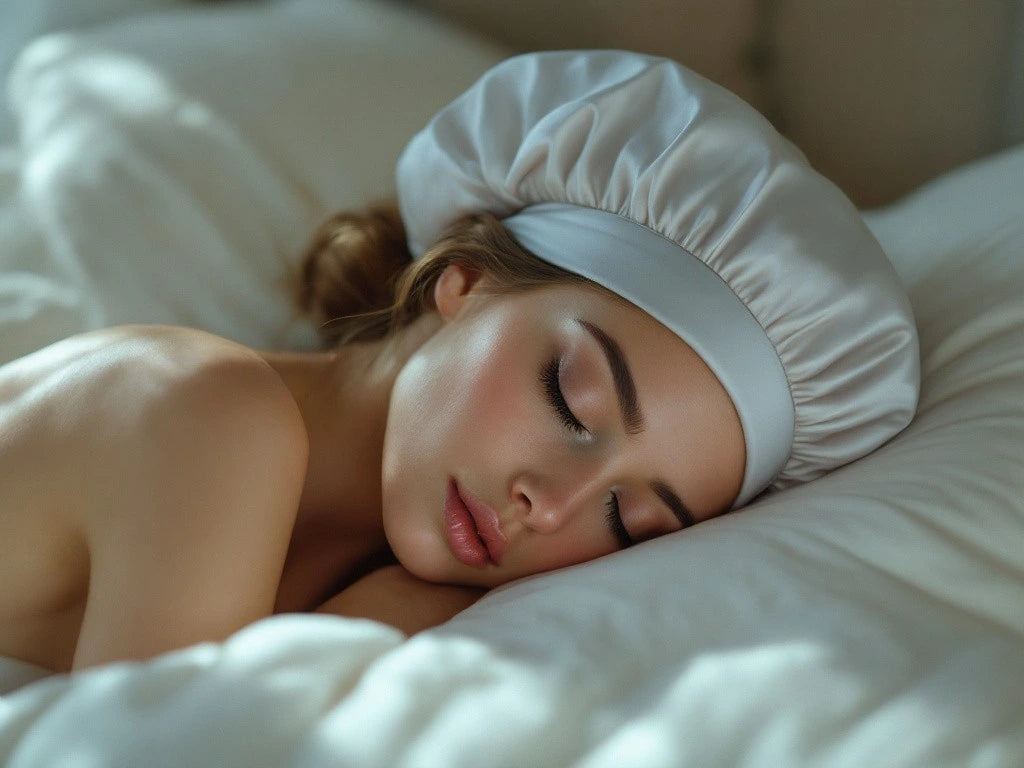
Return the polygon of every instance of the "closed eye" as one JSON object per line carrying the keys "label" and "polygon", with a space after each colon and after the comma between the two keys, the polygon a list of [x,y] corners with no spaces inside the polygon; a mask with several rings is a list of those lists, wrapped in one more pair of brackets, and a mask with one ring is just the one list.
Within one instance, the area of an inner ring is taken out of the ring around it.
{"label": "closed eye", "polygon": [[577,435],[589,435],[590,433],[574,414],[565,399],[560,386],[559,377],[560,361],[558,357],[554,357],[543,367],[540,378],[546,397],[561,423],[569,430]]}
{"label": "closed eye", "polygon": [[618,497],[615,493],[611,493],[606,504],[606,520],[620,547],[624,549],[632,546],[635,542],[629,533],[625,526],[620,513]]}

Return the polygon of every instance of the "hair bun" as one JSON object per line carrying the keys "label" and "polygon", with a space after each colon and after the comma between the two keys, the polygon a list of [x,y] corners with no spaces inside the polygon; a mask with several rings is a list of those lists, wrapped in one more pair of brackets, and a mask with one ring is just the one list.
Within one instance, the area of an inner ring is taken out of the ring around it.
{"label": "hair bun", "polygon": [[296,299],[299,308],[314,320],[321,339],[328,343],[357,340],[378,335],[368,327],[360,327],[353,336],[350,332],[353,326],[333,321],[353,316],[365,316],[385,312],[392,307],[396,279],[411,260],[404,227],[396,206],[392,202],[372,206],[361,212],[335,214],[319,226],[301,259]]}

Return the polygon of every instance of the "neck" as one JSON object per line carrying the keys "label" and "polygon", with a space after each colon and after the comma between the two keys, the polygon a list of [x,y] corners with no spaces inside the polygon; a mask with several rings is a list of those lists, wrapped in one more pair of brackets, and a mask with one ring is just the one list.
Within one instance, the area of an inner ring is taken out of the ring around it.
{"label": "neck", "polygon": [[309,439],[309,457],[305,482],[278,598],[279,610],[310,610],[332,594],[321,593],[340,587],[360,565],[388,551],[381,518],[381,477],[382,455],[391,391],[396,377],[415,350],[436,328],[435,315],[426,315],[386,340],[347,345],[325,353],[264,353],[264,359],[277,371],[298,404]]}

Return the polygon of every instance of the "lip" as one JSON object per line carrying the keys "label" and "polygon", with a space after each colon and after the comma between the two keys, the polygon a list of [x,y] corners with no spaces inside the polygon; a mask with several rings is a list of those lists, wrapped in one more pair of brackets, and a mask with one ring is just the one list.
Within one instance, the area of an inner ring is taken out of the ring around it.
{"label": "lip", "polygon": [[482,569],[490,565],[499,565],[507,545],[501,533],[496,513],[477,499],[460,488],[452,477],[447,485],[443,516],[446,539],[457,560],[471,567]]}
{"label": "lip", "polygon": [[472,516],[477,532],[487,548],[490,560],[496,566],[500,564],[508,545],[505,537],[502,533],[497,513],[487,505],[453,480],[457,494],[461,499]]}

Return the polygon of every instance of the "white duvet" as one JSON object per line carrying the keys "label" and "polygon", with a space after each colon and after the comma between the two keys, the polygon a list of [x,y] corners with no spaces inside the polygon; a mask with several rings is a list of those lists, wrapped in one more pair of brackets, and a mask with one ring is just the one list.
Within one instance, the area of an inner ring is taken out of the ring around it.
{"label": "white duvet", "polygon": [[[820,481],[767,498],[753,507],[599,561],[506,586],[443,626],[409,640],[381,624],[321,616],[280,616],[257,623],[221,644],[199,645],[140,664],[120,664],[21,685],[0,698],[0,764],[11,766],[608,766],[1024,766],[1024,152],[1021,147],[942,178],[899,204],[866,216],[908,286],[921,332],[923,389],[919,414],[910,427],[878,452]],[[0,362],[78,330],[126,321],[190,323],[259,346],[309,346],[312,330],[292,320],[283,282],[305,237],[322,213],[388,192],[396,152],[431,112],[468,85],[501,52],[394,5],[336,0],[153,9],[39,39],[13,55],[0,165]],[[32,670],[0,662],[0,691],[31,680]],[[61,24],[40,14],[23,39]],[[129,6],[110,2],[110,17]]]}

